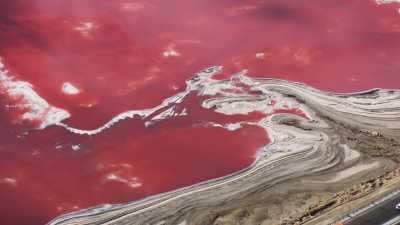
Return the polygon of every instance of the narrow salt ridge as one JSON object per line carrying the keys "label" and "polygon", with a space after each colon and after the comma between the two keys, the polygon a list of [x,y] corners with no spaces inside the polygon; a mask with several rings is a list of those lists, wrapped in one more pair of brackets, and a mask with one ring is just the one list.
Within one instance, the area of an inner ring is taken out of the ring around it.
{"label": "narrow salt ridge", "polygon": [[[67,124],[60,122],[56,125],[63,127],[69,131],[76,134],[85,135],[95,135],[100,133],[107,129],[111,128],[112,126],[121,121],[127,119],[131,119],[137,116],[143,119],[147,118],[163,108],[169,107],[174,104],[178,104],[182,102],[187,95],[193,91],[198,90],[201,85],[205,82],[212,80],[212,76],[222,71],[222,66],[214,66],[216,67],[211,67],[202,71],[197,74],[191,79],[186,82],[187,86],[185,91],[176,94],[163,100],[161,104],[152,108],[145,109],[139,110],[130,110],[122,113],[114,117],[109,121],[100,127],[96,129],[90,130],[84,130],[68,126]],[[160,114],[153,117],[153,122],[158,119],[164,119],[176,114],[173,111],[172,113],[173,107],[170,108]],[[146,125],[148,126],[151,125],[151,122]]]}
{"label": "narrow salt ridge", "polygon": [[63,120],[70,117],[70,114],[65,110],[52,106],[35,92],[32,85],[28,82],[15,80],[9,73],[5,68],[4,64],[1,63],[1,57],[0,59],[0,85],[4,88],[6,93],[10,97],[15,99],[22,98],[22,100],[18,100],[12,107],[19,109],[29,109],[29,111],[23,113],[20,119],[24,120],[35,121],[40,121],[38,129],[43,129],[49,126],[60,123]]}
{"label": "narrow salt ridge", "polygon": [[[138,110],[131,110],[120,114],[114,117],[108,122],[99,128],[91,130],[83,130],[69,126],[63,123],[56,124],[61,126],[71,132],[82,135],[95,135],[111,127],[122,120],[131,119],[137,116],[142,119],[146,119],[156,113],[157,111],[162,110],[159,114],[153,116],[150,120],[145,122],[145,126],[148,127],[158,122],[174,116],[187,115],[186,109],[180,114],[176,113],[174,105],[181,103],[189,93],[196,91],[201,96],[214,96],[218,94],[224,97],[237,97],[239,101],[233,101],[230,99],[226,103],[220,102],[222,98],[205,100],[202,105],[205,108],[209,109],[215,106],[217,107],[216,112],[222,113],[227,115],[240,114],[247,114],[256,111],[262,112],[268,114],[272,114],[275,110],[282,109],[302,109],[302,105],[290,98],[282,96],[282,94],[275,92],[266,93],[266,97],[262,97],[257,101],[242,101],[247,97],[252,99],[255,97],[248,94],[243,89],[241,94],[227,92],[224,90],[233,89],[240,90],[241,88],[235,85],[239,83],[254,86],[254,81],[250,78],[246,76],[247,70],[244,70],[232,76],[230,80],[216,80],[211,77],[222,71],[222,66],[215,66],[206,69],[200,72],[186,82],[186,87],[185,91],[176,94],[166,99],[159,105],[153,108]],[[222,126],[226,129],[233,131],[240,128],[238,125],[228,124]],[[268,105],[272,101],[276,101],[275,105]],[[307,109],[301,110],[307,113]]]}
{"label": "narrow salt ridge", "polygon": [[[176,116],[188,115],[185,108],[180,114],[175,111],[176,105],[182,102],[189,93],[196,92],[200,96],[209,96],[210,98],[202,102],[202,107],[209,109],[215,107],[217,112],[228,115],[242,114],[246,115],[252,112],[261,112],[267,114],[273,114],[275,110],[286,109],[295,109],[305,113],[308,118],[312,117],[308,109],[304,105],[289,97],[285,97],[281,93],[269,91],[262,89],[256,89],[264,94],[256,97],[248,93],[242,87],[238,87],[237,84],[243,84],[253,88],[256,87],[257,82],[246,76],[247,70],[243,70],[226,80],[218,80],[211,78],[222,71],[222,66],[215,66],[206,69],[198,73],[186,82],[186,90],[165,99],[160,105],[148,109],[132,110],[122,113],[114,117],[108,122],[96,129],[90,130],[83,130],[69,126],[63,123],[56,124],[61,126],[73,133],[83,135],[96,135],[111,127],[122,120],[134,118],[136,116],[142,119],[147,119],[152,116],[150,120],[145,122],[145,127],[149,127],[160,121]],[[242,125],[239,123],[237,124],[230,124],[220,125],[226,129],[232,131],[239,129]],[[225,90],[240,90],[242,93],[232,93]],[[211,96],[222,96],[217,98]],[[157,111],[161,111],[157,115]],[[276,102],[273,104],[269,103]]]}
{"label": "narrow salt ridge", "polygon": [[209,127],[209,126],[214,127],[218,127],[226,129],[230,131],[234,131],[239,129],[242,128],[242,124],[250,124],[246,122],[229,123],[225,124],[221,124],[213,122],[207,122],[209,123],[205,123],[204,126]]}
{"label": "narrow salt ridge", "polygon": [[173,106],[171,107],[157,115],[153,117],[150,121],[146,121],[145,123],[145,127],[148,127],[154,124],[158,121],[164,120],[171,117],[176,115],[175,108],[175,106]]}
{"label": "narrow salt ridge", "polygon": [[187,112],[186,108],[184,109],[179,113],[176,111],[175,106],[171,106],[173,107],[170,107],[158,114],[153,117],[148,121],[145,122],[145,127],[148,127],[153,125],[160,121],[165,120],[172,117],[177,117],[184,116],[188,115]]}

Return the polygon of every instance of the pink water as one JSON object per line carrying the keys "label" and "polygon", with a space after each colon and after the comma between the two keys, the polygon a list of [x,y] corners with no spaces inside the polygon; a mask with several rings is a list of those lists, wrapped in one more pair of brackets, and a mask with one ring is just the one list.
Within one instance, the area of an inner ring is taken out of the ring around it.
{"label": "pink water", "polygon": [[[121,0],[50,0],[12,1],[0,0],[0,56],[4,65],[17,80],[27,81],[34,85],[34,90],[52,105],[67,110],[72,116],[64,122],[71,126],[83,129],[97,128],[117,114],[132,109],[141,109],[158,105],[162,100],[183,90],[187,79],[203,68],[214,65],[224,65],[224,72],[217,77],[222,78],[247,68],[250,75],[300,81],[321,89],[342,92],[357,91],[375,87],[400,88],[400,4],[377,5],[373,0],[325,1],[285,0],[277,1],[247,0],[243,1],[225,0],[218,1],[204,0],[149,0],[145,1]],[[116,203],[130,201],[238,171],[252,163],[258,149],[268,143],[265,131],[256,126],[246,126],[235,131],[229,131],[222,128],[199,126],[204,122],[232,122],[257,120],[264,116],[256,113],[245,116],[229,117],[200,107],[198,98],[194,95],[186,99],[181,107],[187,107],[188,116],[171,118],[146,129],[140,119],[126,120],[96,136],[75,135],[59,127],[50,127],[43,130],[32,130],[33,124],[25,121],[15,122],[23,112],[5,106],[20,100],[6,95],[3,89],[0,103],[0,224],[15,225],[28,225],[43,224],[60,214],[102,203]],[[62,86],[67,81],[81,91],[75,95],[68,95],[62,92]],[[78,145],[81,149],[74,152],[73,147]]]}

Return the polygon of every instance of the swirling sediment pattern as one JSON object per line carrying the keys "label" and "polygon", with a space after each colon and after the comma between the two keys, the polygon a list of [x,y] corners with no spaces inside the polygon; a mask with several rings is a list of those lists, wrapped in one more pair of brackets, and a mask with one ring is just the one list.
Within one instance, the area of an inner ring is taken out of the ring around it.
{"label": "swirling sediment pattern", "polygon": [[[51,221],[48,225],[91,224],[106,224],[110,225],[123,224],[159,224],[204,224],[204,219],[197,215],[197,211],[216,208],[234,201],[245,201],[247,197],[285,181],[309,175],[331,172],[335,174],[356,165],[360,156],[356,149],[349,148],[341,134],[331,123],[339,124],[365,131],[395,137],[400,136],[400,91],[394,90],[375,89],[363,92],[344,94],[323,92],[302,84],[281,80],[248,78],[244,72],[234,75],[230,80],[216,80],[211,77],[222,68],[214,67],[201,72],[188,81],[186,91],[177,95],[184,97],[193,90],[200,95],[208,97],[201,105],[205,108],[228,115],[245,114],[255,111],[264,113],[265,117],[258,121],[241,123],[240,125],[255,125],[265,129],[271,142],[260,150],[253,164],[247,168],[230,175],[125,204],[103,205],[63,215]],[[94,131],[81,131],[65,126],[71,132],[86,134]],[[175,101],[164,101],[163,107],[178,103]],[[295,110],[302,113],[284,113],[281,109]],[[240,89],[239,94],[225,91],[233,88]],[[330,182],[339,183],[343,180],[340,177]]]}

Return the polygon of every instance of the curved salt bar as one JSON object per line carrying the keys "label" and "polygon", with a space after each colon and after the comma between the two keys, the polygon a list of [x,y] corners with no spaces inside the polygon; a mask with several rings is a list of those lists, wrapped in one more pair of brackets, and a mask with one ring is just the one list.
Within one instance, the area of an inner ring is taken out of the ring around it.
{"label": "curved salt bar", "polygon": [[[235,74],[230,80],[214,80],[211,76],[219,71],[221,67],[213,67],[198,74],[188,81],[186,90],[164,101],[161,105],[145,112],[153,112],[181,101],[189,92],[196,91],[199,95],[213,96],[203,101],[202,106],[211,110],[230,115],[247,113],[257,111],[265,113],[265,118],[256,122],[242,122],[264,128],[269,136],[270,143],[259,150],[256,160],[251,166],[234,174],[129,203],[113,205],[104,205],[63,215],[51,221],[48,225],[93,224],[158,224],[201,224],[201,218],[196,212],[202,209],[211,209],[238,200],[242,200],[260,190],[267,189],[278,183],[291,179],[323,172],[332,172],[336,174],[357,164],[357,158],[361,155],[354,149],[350,149],[341,134],[332,124],[336,123],[370,132],[376,132],[389,136],[400,137],[400,91],[377,89],[357,93],[339,94],[320,91],[303,84],[280,80],[248,78],[244,73]],[[144,118],[150,115],[140,111],[131,111],[120,115],[99,129],[92,131],[83,131],[60,124],[72,132],[83,134],[93,134],[107,128],[122,119],[130,117],[136,113]],[[249,86],[249,90],[240,94],[224,92],[238,83]],[[305,116],[284,113],[273,113],[281,107],[300,109]],[[337,177],[324,184],[340,183],[344,178]],[[274,106],[267,105],[271,102],[276,102]]]}

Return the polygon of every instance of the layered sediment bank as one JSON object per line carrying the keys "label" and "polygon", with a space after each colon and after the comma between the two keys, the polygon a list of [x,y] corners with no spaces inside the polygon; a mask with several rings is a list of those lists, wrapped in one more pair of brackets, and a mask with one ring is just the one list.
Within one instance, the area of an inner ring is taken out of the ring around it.
{"label": "layered sediment bank", "polygon": [[[266,116],[258,121],[243,121],[234,125],[222,124],[226,129],[239,129],[242,125],[261,126],[269,136],[270,143],[259,150],[256,159],[252,165],[242,171],[223,177],[129,203],[113,205],[103,205],[63,215],[48,223],[49,225],[86,224],[136,224],[140,225],[149,224],[165,225],[174,224],[232,224],[229,222],[241,220],[247,222],[237,224],[277,224],[283,219],[281,214],[289,215],[299,213],[307,206],[308,202],[319,201],[330,193],[342,190],[366,178],[376,176],[396,167],[395,158],[381,152],[383,147],[394,154],[398,147],[400,132],[400,90],[375,89],[362,92],[345,94],[324,92],[300,83],[271,79],[250,78],[246,76],[245,71],[234,75],[228,80],[215,80],[212,76],[221,71],[221,67],[213,67],[200,72],[188,81],[186,90],[165,100],[161,105],[151,109],[137,110],[121,114],[102,127],[93,131],[76,129],[62,123],[57,124],[74,133],[95,135],[122,119],[129,118],[134,114],[142,115],[142,118],[154,123],[145,112],[152,112],[178,104],[191,92],[203,97],[202,107],[225,115],[244,115],[254,112],[259,112]],[[305,206],[295,207],[300,198],[306,202]],[[291,207],[291,212],[286,211]]]}

